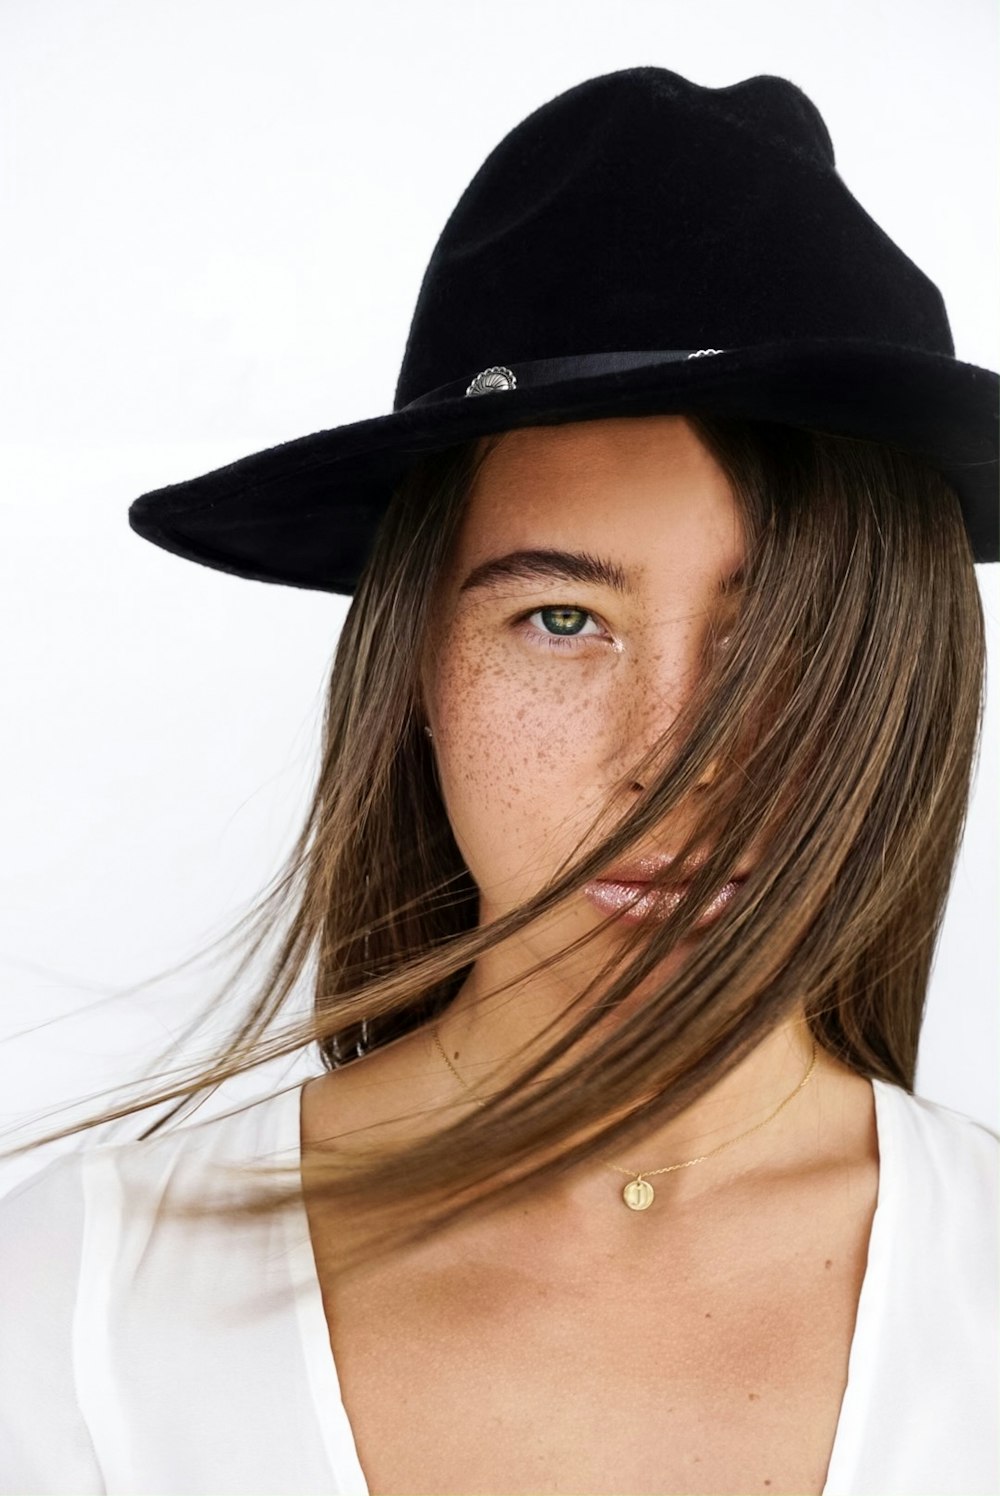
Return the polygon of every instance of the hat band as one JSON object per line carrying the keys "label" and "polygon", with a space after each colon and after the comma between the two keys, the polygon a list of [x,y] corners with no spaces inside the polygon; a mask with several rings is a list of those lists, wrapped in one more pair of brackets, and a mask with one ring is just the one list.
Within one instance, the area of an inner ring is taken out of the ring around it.
{"label": "hat band", "polygon": [[476,374],[471,382],[461,379],[438,387],[408,402],[402,409],[408,409],[459,397],[487,394],[502,390],[538,387],[575,378],[618,372],[646,366],[653,366],[721,353],[723,349],[707,348],[694,350],[649,350],[613,352],[520,362],[515,366],[492,366]]}

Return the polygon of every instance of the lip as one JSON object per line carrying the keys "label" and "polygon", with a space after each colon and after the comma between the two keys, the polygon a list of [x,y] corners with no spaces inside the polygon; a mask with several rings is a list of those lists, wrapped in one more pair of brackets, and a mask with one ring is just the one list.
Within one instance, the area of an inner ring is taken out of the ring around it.
{"label": "lip", "polygon": [[[583,891],[594,906],[604,914],[613,914],[626,923],[636,924],[651,920],[663,920],[677,907],[687,890],[688,884],[678,884],[668,889],[658,890],[649,886],[648,880],[627,881],[620,879],[604,878],[586,884]],[[737,894],[744,880],[741,876],[732,879],[717,890],[695,923],[694,928],[701,928],[719,915]]]}

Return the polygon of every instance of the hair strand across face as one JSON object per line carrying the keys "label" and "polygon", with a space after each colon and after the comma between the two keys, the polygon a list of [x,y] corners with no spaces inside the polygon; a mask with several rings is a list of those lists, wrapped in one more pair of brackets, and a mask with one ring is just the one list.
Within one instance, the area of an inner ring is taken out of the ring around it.
{"label": "hair strand across face", "polygon": [[[802,1003],[816,1043],[857,1073],[912,1089],[930,968],[964,827],[983,706],[985,643],[981,603],[958,499],[943,477],[914,458],[879,444],[810,431],[691,415],[690,422],[725,471],[742,514],[748,551],[724,650],[711,638],[702,674],[670,732],[635,770],[645,790],[629,815],[525,904],[481,928],[476,887],[451,832],[421,714],[431,611],[479,465],[491,449],[470,444],[416,459],[392,497],[337,645],[325,710],[320,770],[305,825],[279,877],[232,933],[246,939],[243,959],[226,990],[231,996],[270,938],[278,945],[229,1043],[195,1073],[24,1146],[29,1148],[159,1104],[178,1103],[139,1137],[152,1137],[195,1096],[268,1060],[317,1045],[327,1070],[358,1063],[361,1034],[372,1052],[443,1014],[478,957],[565,899],[607,865],[650,840],[713,763],[717,766],[679,860],[712,848],[687,897],[663,923],[629,932],[626,964],[605,962],[552,1037],[548,1050],[479,1110],[405,1145],[372,1150],[370,1168],[339,1166],[335,1149],[304,1153],[300,1171],[254,1167],[255,1189],[237,1203],[203,1207],[245,1220],[298,1203],[302,1187],[343,1212],[343,1266],[424,1238],[448,1221],[492,1207],[686,1109]],[[604,1020],[689,932],[698,909],[764,834],[765,848],[735,902],[703,935],[689,959],[639,1006],[609,1027]],[[306,1017],[279,1025],[290,996],[307,972],[311,1006]],[[218,994],[172,1050],[219,1008]],[[600,1044],[582,1043],[603,1022]]]}

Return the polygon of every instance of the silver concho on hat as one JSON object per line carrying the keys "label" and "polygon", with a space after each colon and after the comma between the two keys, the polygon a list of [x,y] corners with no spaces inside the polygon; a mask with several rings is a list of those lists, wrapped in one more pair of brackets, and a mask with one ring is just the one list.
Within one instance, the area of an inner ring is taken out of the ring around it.
{"label": "silver concho on hat", "polygon": [[466,391],[466,396],[484,394],[497,390],[516,389],[516,377],[510,369],[502,366],[495,366],[486,369],[476,375],[469,385]]}

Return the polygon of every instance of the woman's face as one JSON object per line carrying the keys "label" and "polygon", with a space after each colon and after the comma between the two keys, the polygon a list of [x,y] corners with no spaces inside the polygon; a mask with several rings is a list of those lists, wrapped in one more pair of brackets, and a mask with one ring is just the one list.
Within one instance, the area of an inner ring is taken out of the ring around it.
{"label": "woman's face", "polygon": [[[711,623],[726,620],[725,584],[745,559],[740,515],[723,471],[683,416],[608,419],[511,431],[486,461],[469,502],[434,613],[425,695],[442,794],[456,841],[480,893],[482,924],[533,895],[577,848],[597,816],[602,837],[626,816],[641,790],[632,771],[645,752],[669,729],[694,685]],[[596,923],[605,917],[579,895],[569,923]],[[669,854],[679,846],[686,827],[677,821],[656,848]],[[546,566],[539,552],[566,553],[565,570]]]}

